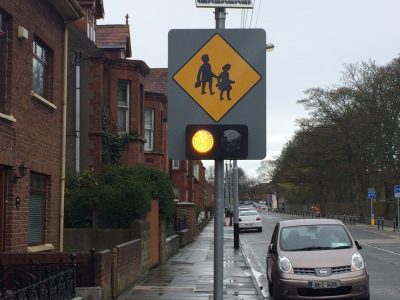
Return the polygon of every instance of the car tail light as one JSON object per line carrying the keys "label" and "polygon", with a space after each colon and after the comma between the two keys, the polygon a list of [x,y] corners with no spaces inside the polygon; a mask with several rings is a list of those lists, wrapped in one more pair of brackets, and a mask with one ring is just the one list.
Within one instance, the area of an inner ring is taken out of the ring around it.
{"label": "car tail light", "polygon": [[243,219],[239,218],[239,222],[243,221],[241,220]]}
{"label": "car tail light", "polygon": [[260,221],[262,219],[260,217],[256,217],[256,221]]}

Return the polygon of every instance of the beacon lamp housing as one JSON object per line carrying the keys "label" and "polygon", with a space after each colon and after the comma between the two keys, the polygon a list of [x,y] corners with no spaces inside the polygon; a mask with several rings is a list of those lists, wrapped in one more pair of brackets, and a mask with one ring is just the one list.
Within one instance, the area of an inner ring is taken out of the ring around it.
{"label": "beacon lamp housing", "polygon": [[235,125],[198,124],[186,125],[186,159],[192,160],[211,159],[217,160],[220,159],[246,159],[248,155],[248,127],[245,125]]}

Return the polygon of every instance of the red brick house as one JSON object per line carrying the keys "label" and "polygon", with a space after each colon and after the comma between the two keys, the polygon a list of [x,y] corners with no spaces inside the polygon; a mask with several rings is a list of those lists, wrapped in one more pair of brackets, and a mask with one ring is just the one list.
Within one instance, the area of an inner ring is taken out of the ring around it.
{"label": "red brick house", "polygon": [[205,176],[205,168],[201,160],[171,160],[170,174],[174,185],[175,198],[180,202],[191,202],[196,204],[199,209],[203,210],[207,207],[211,207],[214,200],[214,192],[211,184],[206,181]]}
{"label": "red brick house", "polygon": [[[109,25],[96,25],[96,19],[103,17],[102,1],[95,0],[87,1],[80,2],[87,15],[92,15],[92,18],[87,17],[71,30],[69,43],[70,59],[69,63],[74,66],[74,70],[69,73],[68,82],[68,97],[69,103],[67,135],[67,168],[69,172],[79,172],[85,169],[93,169],[98,172],[111,159],[115,159],[125,166],[132,166],[145,161],[144,156],[144,88],[145,76],[151,71],[143,61],[127,59],[132,56],[128,16],[125,24]],[[111,140],[123,136],[127,138],[121,149],[116,149]],[[120,157],[113,155],[118,152]]]}
{"label": "red brick house", "polygon": [[66,38],[70,23],[79,19],[84,15],[76,0],[14,0],[0,2],[0,252],[34,252],[59,248],[60,243],[63,187],[63,154],[65,150],[63,138],[66,94],[65,89],[66,75]]}
{"label": "red brick house", "polygon": [[168,174],[169,170],[167,134],[167,90],[167,69],[163,68],[153,68],[146,77],[145,82],[145,109],[144,113],[145,117],[145,131],[144,135],[146,142],[144,146],[145,156],[145,165],[147,166],[156,168]]}

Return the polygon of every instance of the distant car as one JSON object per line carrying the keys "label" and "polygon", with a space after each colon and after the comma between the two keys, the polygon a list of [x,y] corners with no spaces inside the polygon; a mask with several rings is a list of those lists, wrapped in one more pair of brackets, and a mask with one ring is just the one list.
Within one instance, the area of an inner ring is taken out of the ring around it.
{"label": "distant car", "polygon": [[359,251],[361,247],[357,241],[353,240],[348,230],[341,221],[329,219],[299,219],[282,221],[276,224],[268,250],[267,259],[267,275],[269,291],[275,300],[286,299],[360,299],[369,300],[369,277],[365,263]]}
{"label": "distant car", "polygon": [[253,210],[241,210],[243,211],[239,211],[239,231],[252,229],[256,229],[260,232],[262,232],[262,221],[257,211]]}
{"label": "distant car", "polygon": [[239,207],[239,212],[242,211],[248,211],[251,209],[248,207]]}

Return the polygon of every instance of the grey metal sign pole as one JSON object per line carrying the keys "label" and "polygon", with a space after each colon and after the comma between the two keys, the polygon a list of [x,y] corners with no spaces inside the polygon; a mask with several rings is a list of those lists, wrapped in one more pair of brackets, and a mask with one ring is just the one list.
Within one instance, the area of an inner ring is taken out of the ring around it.
{"label": "grey metal sign pole", "polygon": [[237,160],[233,160],[233,171],[232,169],[233,177],[233,206],[233,213],[234,233],[234,249],[239,249],[239,215],[238,194],[238,175]]}
{"label": "grey metal sign pole", "polygon": [[396,219],[397,229],[399,232],[400,228],[400,197],[397,197],[397,214]]}
{"label": "grey metal sign pole", "polygon": [[[224,160],[214,160],[215,168],[215,209],[214,232],[214,287],[213,294],[214,300],[219,300],[223,299],[223,256],[224,248],[223,250],[224,234]],[[225,17],[226,15],[225,8],[215,8],[215,15],[216,29],[225,29]]]}

